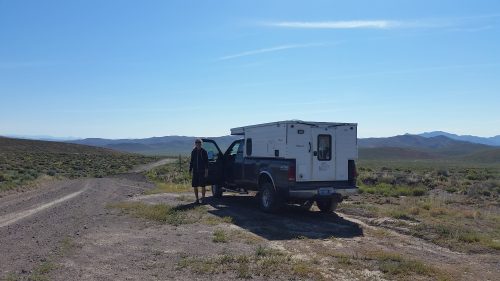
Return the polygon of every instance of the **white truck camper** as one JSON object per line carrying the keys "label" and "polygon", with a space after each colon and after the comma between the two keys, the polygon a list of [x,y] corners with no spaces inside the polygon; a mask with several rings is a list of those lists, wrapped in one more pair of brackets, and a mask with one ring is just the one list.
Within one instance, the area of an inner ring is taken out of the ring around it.
{"label": "white truck camper", "polygon": [[285,121],[235,128],[231,129],[231,134],[244,136],[245,143],[251,142],[251,149],[247,148],[246,152],[251,152],[251,155],[245,154],[246,157],[283,158],[296,160],[296,178],[297,182],[318,181],[346,181],[348,177],[348,161],[357,159],[358,155],[357,142],[357,124],[349,123],[314,122],[292,121]]}

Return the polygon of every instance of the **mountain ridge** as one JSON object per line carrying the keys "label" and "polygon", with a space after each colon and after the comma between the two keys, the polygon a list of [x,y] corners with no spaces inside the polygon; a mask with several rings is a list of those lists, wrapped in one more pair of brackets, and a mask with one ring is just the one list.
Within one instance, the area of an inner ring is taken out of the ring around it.
{"label": "mountain ridge", "polygon": [[[458,140],[445,136],[446,132],[435,131],[433,136],[429,133],[425,136],[409,134],[395,136],[382,138],[362,138],[358,139],[359,154],[359,159],[374,159],[387,160],[404,159],[408,160],[421,159],[450,159],[480,162],[484,160],[486,162],[500,162],[500,147],[468,141]],[[168,155],[172,156],[179,155],[188,155],[192,149],[194,141],[197,138],[193,136],[181,136],[176,135],[172,136],[154,137],[142,139],[117,139],[91,138],[76,140],[71,140],[63,143],[70,143],[104,148],[116,151],[136,153],[147,155]],[[234,140],[241,137],[228,135],[219,137],[212,137],[218,144],[223,152]]]}
{"label": "mountain ridge", "polygon": [[482,137],[470,135],[459,135],[442,131],[433,131],[429,132],[425,132],[417,135],[428,138],[430,137],[441,136],[445,136],[452,139],[457,140],[465,141],[482,144],[496,146],[500,146],[500,135],[498,135],[491,137]]}

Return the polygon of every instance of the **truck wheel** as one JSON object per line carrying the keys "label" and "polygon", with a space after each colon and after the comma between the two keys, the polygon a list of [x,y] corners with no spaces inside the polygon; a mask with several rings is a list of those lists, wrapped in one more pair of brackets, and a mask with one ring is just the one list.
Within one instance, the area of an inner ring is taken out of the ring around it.
{"label": "truck wheel", "polygon": [[216,185],[212,185],[211,188],[212,196],[215,198],[221,198],[223,193],[223,190],[221,186],[214,184]]}
{"label": "truck wheel", "polygon": [[262,185],[260,195],[259,201],[261,210],[265,212],[274,212],[278,209],[280,205],[279,202],[280,202],[277,196],[277,194],[272,184],[268,182],[267,182]]}
{"label": "truck wheel", "polygon": [[329,199],[320,199],[316,200],[316,204],[320,210],[321,212],[326,213],[333,212],[337,208],[338,202],[339,201],[336,201],[331,198]]}

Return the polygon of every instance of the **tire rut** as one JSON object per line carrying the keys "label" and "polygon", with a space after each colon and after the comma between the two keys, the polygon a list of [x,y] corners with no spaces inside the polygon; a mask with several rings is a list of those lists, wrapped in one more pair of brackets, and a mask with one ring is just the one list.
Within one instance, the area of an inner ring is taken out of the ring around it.
{"label": "tire rut", "polygon": [[103,226],[103,219],[110,213],[105,206],[109,203],[127,198],[133,194],[139,194],[147,188],[147,184],[122,178],[105,178],[99,179],[68,180],[54,183],[45,188],[30,192],[28,198],[24,198],[22,193],[2,198],[0,202],[0,260],[0,281],[10,274],[21,275],[20,279],[28,279],[28,275],[40,264],[56,254],[63,240],[68,239],[76,239],[93,228]]}

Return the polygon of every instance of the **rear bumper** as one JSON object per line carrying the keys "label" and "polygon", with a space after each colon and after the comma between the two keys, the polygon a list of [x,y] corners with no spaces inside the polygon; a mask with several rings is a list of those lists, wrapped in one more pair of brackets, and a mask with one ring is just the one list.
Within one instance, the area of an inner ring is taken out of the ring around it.
{"label": "rear bumper", "polygon": [[308,182],[295,182],[289,185],[287,190],[287,194],[290,199],[307,199],[330,198],[334,198],[341,199],[349,196],[350,195],[357,194],[359,189],[352,181],[310,181]]}
{"label": "rear bumper", "polygon": [[326,195],[321,195],[320,192],[320,188],[312,189],[299,189],[289,190],[289,198],[306,199],[329,198],[338,197],[339,195],[343,198],[350,196],[348,195],[353,195],[358,193],[358,187],[340,188],[332,187],[333,191],[330,194]]}

